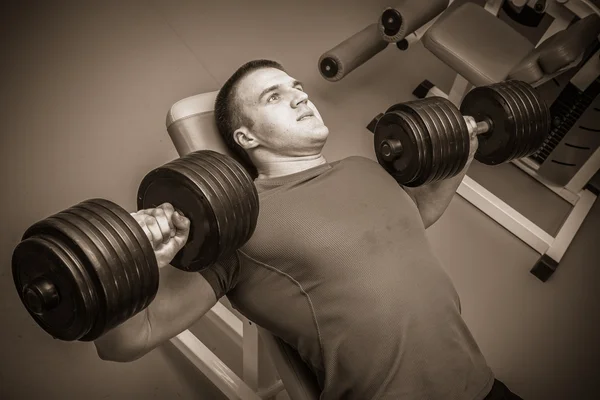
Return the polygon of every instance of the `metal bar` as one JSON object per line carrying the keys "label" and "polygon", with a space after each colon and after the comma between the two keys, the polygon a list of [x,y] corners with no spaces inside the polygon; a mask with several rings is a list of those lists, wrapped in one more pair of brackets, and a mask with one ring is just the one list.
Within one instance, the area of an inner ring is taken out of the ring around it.
{"label": "metal bar", "polygon": [[259,347],[259,337],[257,327],[249,320],[245,319],[243,326],[243,354],[242,352],[243,360],[243,380],[249,387],[256,391],[259,389],[259,359],[258,355]]}
{"label": "metal bar", "polygon": [[600,148],[597,148],[596,150],[589,158],[585,163],[570,180],[565,187],[568,191],[575,193],[579,193],[585,186],[600,168]]}
{"label": "metal bar", "polygon": [[554,238],[486,189],[466,175],[458,188],[457,193],[509,231],[531,247],[539,253],[543,254],[547,251],[554,240]]}
{"label": "metal bar", "polygon": [[584,91],[597,79],[600,69],[600,49],[591,57],[589,59],[573,77],[571,78],[570,83],[577,87],[580,91]]}
{"label": "metal bar", "polygon": [[459,108],[462,101],[464,97],[469,91],[473,86],[470,82],[467,81],[464,77],[458,74],[456,76],[449,94],[448,93],[448,98],[453,104]]}
{"label": "metal bar", "polygon": [[241,349],[243,340],[243,322],[225,306],[218,301],[217,304],[210,309],[205,316],[214,325]]}
{"label": "metal bar", "polygon": [[[414,44],[421,40],[423,36],[427,31],[437,20],[441,16],[443,12],[442,12],[431,20],[416,30],[412,33],[408,35],[404,38],[408,45],[407,49],[411,47]],[[448,5],[450,5],[456,0],[450,0]]]}
{"label": "metal bar", "polygon": [[581,198],[570,213],[551,245],[546,254],[556,262],[560,262],[565,253],[592,207],[597,197],[591,192],[586,190],[581,193]]}
{"label": "metal bar", "polygon": [[263,400],[271,398],[275,396],[281,392],[285,390],[282,380],[279,380],[269,387],[258,392],[258,396]]}
{"label": "metal bar", "polygon": [[448,99],[448,95],[436,86],[433,86],[428,92],[426,96],[426,98],[433,97],[442,97]]}
{"label": "metal bar", "polygon": [[194,335],[188,329],[170,340],[188,359],[230,400],[263,400],[247,385],[224,363],[212,352]]}

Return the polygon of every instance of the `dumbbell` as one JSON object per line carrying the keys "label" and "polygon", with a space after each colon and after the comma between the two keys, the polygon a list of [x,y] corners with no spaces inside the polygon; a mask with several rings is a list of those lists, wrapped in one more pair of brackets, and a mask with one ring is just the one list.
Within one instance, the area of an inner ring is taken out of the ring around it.
{"label": "dumbbell", "polygon": [[[56,339],[67,341],[93,341],[147,307],[156,296],[159,280],[158,266],[152,245],[141,227],[130,213],[107,199],[88,199],[29,226],[12,255],[12,270],[15,287],[24,306],[37,324]],[[153,208],[168,202],[191,221],[189,239],[172,261],[171,266],[185,271],[196,272],[209,267],[247,242],[254,231],[259,213],[258,194],[251,178],[242,166],[229,157],[207,149],[188,154],[151,171],[142,180],[137,193],[137,210]]]}
{"label": "dumbbell", "polygon": [[396,104],[374,118],[368,128],[374,133],[374,149],[379,163],[401,184],[408,187],[415,187],[456,176],[468,162],[471,135],[476,133],[479,144],[475,159],[487,165],[496,165],[532,155],[539,149],[550,130],[551,120],[549,108],[530,85],[515,79],[475,88],[464,97],[459,109],[450,101],[441,97],[433,97]]}

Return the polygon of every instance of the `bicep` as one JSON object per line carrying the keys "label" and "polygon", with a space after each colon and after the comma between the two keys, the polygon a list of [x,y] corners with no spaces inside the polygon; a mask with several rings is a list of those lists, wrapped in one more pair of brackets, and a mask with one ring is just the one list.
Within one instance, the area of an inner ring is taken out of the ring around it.
{"label": "bicep", "polygon": [[424,189],[421,187],[415,187],[415,188],[403,186],[401,186],[404,191],[415,205],[423,222],[425,229],[429,228],[437,219],[435,216],[432,216],[430,211],[431,207],[429,207],[418,200],[420,196],[419,193],[422,193]]}
{"label": "bicep", "polygon": [[419,188],[414,188],[401,185],[400,184],[401,187],[415,205],[418,209],[419,208],[419,204],[418,204],[417,200]]}

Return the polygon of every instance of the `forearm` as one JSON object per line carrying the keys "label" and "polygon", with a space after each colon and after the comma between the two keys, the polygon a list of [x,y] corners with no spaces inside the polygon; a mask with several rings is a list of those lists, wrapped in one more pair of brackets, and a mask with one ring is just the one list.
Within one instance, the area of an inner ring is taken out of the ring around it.
{"label": "forearm", "polygon": [[407,192],[414,200],[418,208],[424,222],[426,228],[432,225],[441,217],[448,207],[457,190],[466,174],[467,171],[473,159],[469,159],[465,166],[456,176],[426,185],[414,188],[404,187]]}
{"label": "forearm", "polygon": [[198,273],[185,272],[172,267],[168,266],[160,269],[159,287],[155,298],[147,308],[113,329],[94,342],[96,346],[99,357],[104,360],[120,362],[129,362],[138,359],[169,340],[188,328],[214,306],[217,301],[214,291],[208,282]]}
{"label": "forearm", "polygon": [[137,359],[146,353],[145,348],[150,335],[150,326],[148,316],[149,309],[152,305],[151,305],[131,318],[103,335],[94,342],[98,355],[102,360],[120,362],[128,362]]}

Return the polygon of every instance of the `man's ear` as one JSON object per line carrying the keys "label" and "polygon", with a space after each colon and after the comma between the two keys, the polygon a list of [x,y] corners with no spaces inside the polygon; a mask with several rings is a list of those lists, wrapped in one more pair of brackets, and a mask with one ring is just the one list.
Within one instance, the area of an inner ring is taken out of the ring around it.
{"label": "man's ear", "polygon": [[249,129],[244,126],[242,126],[235,131],[233,135],[235,141],[238,145],[247,150],[255,147],[259,144],[256,137],[252,133]]}

